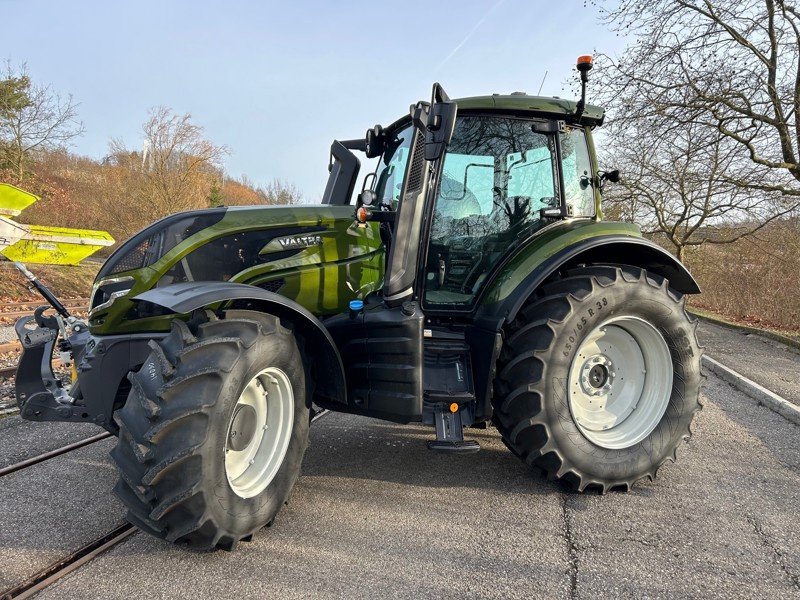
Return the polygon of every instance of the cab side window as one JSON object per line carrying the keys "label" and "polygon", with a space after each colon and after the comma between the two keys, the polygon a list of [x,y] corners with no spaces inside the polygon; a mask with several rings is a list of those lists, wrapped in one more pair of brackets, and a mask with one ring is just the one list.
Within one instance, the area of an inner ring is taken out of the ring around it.
{"label": "cab side window", "polygon": [[595,216],[595,206],[594,189],[592,184],[593,178],[593,172],[583,128],[568,128],[567,132],[561,134],[561,162],[563,171],[566,203],[572,206],[572,216]]}
{"label": "cab side window", "polygon": [[376,191],[378,203],[391,207],[392,210],[396,210],[399,203],[404,179],[410,153],[410,148],[414,132],[412,125],[398,132],[390,142],[382,158],[383,166],[378,169],[375,191]]}
{"label": "cab side window", "polygon": [[528,119],[475,115],[465,115],[458,118],[453,138],[445,155],[439,192],[434,205],[426,263],[424,305],[430,308],[467,308],[473,304],[487,276],[507,252],[548,222],[541,216],[541,209],[559,207],[557,177],[555,136],[536,132]]}

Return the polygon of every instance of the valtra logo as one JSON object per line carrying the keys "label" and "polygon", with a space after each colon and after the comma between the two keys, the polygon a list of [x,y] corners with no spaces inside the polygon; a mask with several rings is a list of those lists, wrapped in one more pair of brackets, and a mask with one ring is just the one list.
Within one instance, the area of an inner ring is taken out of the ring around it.
{"label": "valtra logo", "polygon": [[278,239],[281,246],[286,249],[291,249],[309,247],[322,244],[322,239],[320,235],[308,235],[304,236],[290,236]]}

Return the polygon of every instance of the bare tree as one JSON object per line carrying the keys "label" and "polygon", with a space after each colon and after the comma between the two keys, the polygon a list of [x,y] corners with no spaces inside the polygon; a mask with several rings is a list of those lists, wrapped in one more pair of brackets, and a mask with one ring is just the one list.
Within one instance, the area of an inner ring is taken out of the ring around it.
{"label": "bare tree", "polygon": [[258,191],[265,204],[290,205],[297,205],[303,202],[302,194],[298,188],[293,184],[277,179],[275,179],[264,187],[259,187]]}
{"label": "bare tree", "polygon": [[680,130],[687,123],[702,125],[713,129],[732,142],[739,153],[762,169],[749,171],[751,178],[732,178],[732,183],[757,191],[778,192],[785,196],[800,197],[800,15],[791,3],[780,0],[735,0],[724,2],[705,0],[656,0],[644,3],[633,0],[599,1],[602,19],[614,29],[635,39],[618,60],[600,56],[605,94],[603,100],[612,106],[617,126],[622,127],[648,119],[658,119],[666,131]]}
{"label": "bare tree", "polygon": [[39,86],[32,84],[25,65],[15,69],[10,62],[6,62],[4,72],[0,79],[0,160],[19,180],[23,178],[32,155],[37,152],[56,149],[68,145],[71,140],[83,133],[84,128],[77,118],[77,106],[70,95],[63,99],[48,86]]}
{"label": "bare tree", "polygon": [[193,122],[190,114],[178,115],[166,106],[151,109],[149,119],[143,124],[144,142],[143,151],[130,150],[119,140],[111,140],[111,161],[118,166],[125,167],[130,177],[130,192],[136,199],[138,215],[152,220],[178,211],[206,207],[214,183],[218,177],[221,160],[227,151],[204,137],[203,128]]}
{"label": "bare tree", "polygon": [[757,232],[770,223],[792,212],[794,205],[787,206],[779,192],[755,190],[737,184],[733,180],[754,180],[761,168],[740,157],[738,145],[720,132],[696,123],[689,123],[665,136],[660,132],[661,120],[648,120],[617,133],[606,161],[623,166],[625,171],[620,183],[605,187],[606,206],[611,217],[638,223],[645,234],[662,237],[673,246],[679,259],[685,259],[685,248],[707,244],[729,244]]}

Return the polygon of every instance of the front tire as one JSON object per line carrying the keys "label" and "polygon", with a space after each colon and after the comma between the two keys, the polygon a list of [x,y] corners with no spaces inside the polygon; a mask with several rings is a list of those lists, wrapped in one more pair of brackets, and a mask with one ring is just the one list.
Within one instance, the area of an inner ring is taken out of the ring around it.
{"label": "front tire", "polygon": [[189,325],[175,318],[171,333],[160,342],[151,342],[151,353],[139,371],[131,376],[132,388],[124,407],[114,414],[120,429],[118,442],[111,455],[121,475],[114,491],[128,509],[128,520],[147,533],[196,549],[233,549],[239,540],[250,538],[255,531],[271,523],[289,495],[298,475],[308,440],[309,410],[305,395],[306,383],[302,358],[295,339],[276,317],[255,311],[227,311],[221,320],[208,313],[204,322]]}
{"label": "front tire", "polygon": [[700,409],[701,353],[695,334],[696,326],[685,313],[683,296],[669,288],[668,281],[639,268],[598,266],[576,269],[544,287],[539,295],[524,307],[507,329],[495,381],[494,420],[507,446],[528,464],[543,469],[550,479],[559,479],[580,492],[592,487],[604,493],[615,486],[628,490],[638,479],[653,478],[665,461],[675,461],[678,444],[689,437],[693,415]]}

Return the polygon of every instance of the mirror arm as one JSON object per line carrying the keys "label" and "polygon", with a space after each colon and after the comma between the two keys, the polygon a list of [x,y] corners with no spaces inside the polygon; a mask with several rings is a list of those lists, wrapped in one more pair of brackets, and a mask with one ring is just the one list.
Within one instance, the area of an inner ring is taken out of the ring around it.
{"label": "mirror arm", "polygon": [[349,150],[355,150],[363,152],[366,152],[366,140],[362,138],[360,139],[339,141],[340,144]]}

